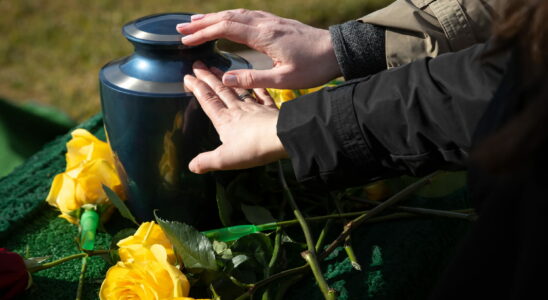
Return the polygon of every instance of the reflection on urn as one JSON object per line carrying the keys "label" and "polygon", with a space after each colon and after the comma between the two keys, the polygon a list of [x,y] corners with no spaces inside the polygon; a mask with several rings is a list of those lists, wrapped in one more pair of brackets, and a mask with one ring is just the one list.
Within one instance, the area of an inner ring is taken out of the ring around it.
{"label": "reflection on urn", "polygon": [[[178,112],[174,119],[173,126],[172,130],[168,131],[164,134],[163,143],[163,153],[160,160],[158,167],[160,175],[163,180],[162,184],[167,188],[173,187],[179,185],[178,174],[179,171],[178,166],[177,149],[173,140],[175,134],[177,134],[182,128],[183,122],[184,120],[182,112]],[[182,148],[178,150],[182,152]],[[183,147],[183,145],[179,146]]]}

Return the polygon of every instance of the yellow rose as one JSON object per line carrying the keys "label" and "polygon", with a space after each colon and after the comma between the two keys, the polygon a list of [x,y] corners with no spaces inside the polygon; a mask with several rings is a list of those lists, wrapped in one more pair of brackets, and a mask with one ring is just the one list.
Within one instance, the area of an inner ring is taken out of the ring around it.
{"label": "yellow rose", "polygon": [[67,144],[66,160],[67,164],[66,169],[71,169],[83,163],[99,159],[106,160],[114,166],[114,162],[113,155],[109,146],[109,144],[98,139],[85,129],[76,129],[71,133],[72,139]]}
{"label": "yellow rose", "polygon": [[86,162],[63,173],[56,175],[54,179],[49,193],[46,200],[49,204],[58,208],[63,213],[59,216],[66,219],[70,222],[76,224],[77,220],[72,213],[86,204],[99,205],[108,203],[108,198],[104,192],[102,185],[106,185],[119,195],[123,194],[121,182],[112,164],[105,160],[97,159],[95,160]]}
{"label": "yellow rose", "polygon": [[149,299],[174,299],[188,296],[190,285],[185,275],[176,267],[170,264],[168,261],[166,248],[159,244],[154,244],[149,248],[143,247],[133,249],[140,254],[133,259],[125,261],[121,261],[109,269],[103,282],[99,294],[101,300],[136,299],[146,300]]}
{"label": "yellow rose", "polygon": [[380,201],[385,199],[392,194],[389,186],[385,180],[381,180],[372,183],[366,186],[365,187],[364,189],[366,193],[367,197],[367,199],[375,201]]}
{"label": "yellow rose", "polygon": [[[76,129],[71,133],[72,139],[67,143],[66,164],[66,172],[56,175],[54,179],[49,193],[46,200],[49,204],[58,208],[61,212],[60,217],[67,219],[71,223],[77,224],[78,220],[75,216],[75,212],[83,206],[88,204],[95,205],[109,204],[108,199],[103,190],[102,185],[106,185],[118,194],[122,199],[124,198],[122,185],[114,166],[114,159],[112,153],[108,144],[101,141],[84,129]],[[113,209],[107,210],[101,215],[102,220],[106,218]]]}
{"label": "yellow rose", "polygon": [[128,261],[132,259],[138,260],[137,256],[141,255],[140,248],[149,248],[157,244],[163,246],[167,254],[167,259],[170,264],[175,264],[176,260],[172,245],[171,243],[164,233],[159,225],[154,222],[143,222],[133,236],[128,237],[119,241],[117,244],[119,248],[119,254],[122,261]]}
{"label": "yellow rose", "polygon": [[277,107],[280,108],[283,103],[290,101],[300,96],[315,92],[320,90],[326,87],[336,86],[339,82],[335,80],[327,84],[320,86],[308,89],[300,89],[296,90],[286,89],[277,89],[267,88],[267,90],[274,101]]}
{"label": "yellow rose", "polygon": [[294,99],[298,96],[293,90],[287,89],[269,89],[271,88],[267,89],[267,90],[271,96],[275,103],[278,108],[280,108],[283,103]]}

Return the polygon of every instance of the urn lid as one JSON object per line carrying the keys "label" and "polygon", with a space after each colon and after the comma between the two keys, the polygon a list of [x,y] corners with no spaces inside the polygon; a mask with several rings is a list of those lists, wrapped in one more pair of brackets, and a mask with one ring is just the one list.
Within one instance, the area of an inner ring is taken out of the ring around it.
{"label": "urn lid", "polygon": [[123,35],[130,41],[143,44],[160,45],[181,45],[181,39],[182,35],[176,31],[176,25],[180,23],[186,23],[190,22],[191,13],[163,13],[143,17],[130,22],[124,25],[122,29]]}

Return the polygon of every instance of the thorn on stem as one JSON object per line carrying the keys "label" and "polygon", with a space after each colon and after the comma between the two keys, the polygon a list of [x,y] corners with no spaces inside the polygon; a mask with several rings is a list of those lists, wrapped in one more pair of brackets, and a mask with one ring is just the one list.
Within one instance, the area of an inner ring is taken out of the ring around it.
{"label": "thorn on stem", "polygon": [[358,262],[352,261],[351,264],[354,269],[358,271],[362,271],[362,267],[361,266]]}

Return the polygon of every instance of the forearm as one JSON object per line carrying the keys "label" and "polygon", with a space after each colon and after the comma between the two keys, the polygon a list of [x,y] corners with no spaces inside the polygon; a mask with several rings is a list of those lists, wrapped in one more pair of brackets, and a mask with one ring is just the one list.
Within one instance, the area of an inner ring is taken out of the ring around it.
{"label": "forearm", "polygon": [[299,180],[339,186],[350,185],[396,174],[422,175],[435,169],[447,169],[462,168],[466,160],[473,132],[478,121],[497,87],[505,66],[506,57],[495,57],[482,61],[481,56],[485,47],[481,45],[467,50],[433,59],[421,60],[402,67],[362,79],[348,82],[343,85],[299,98],[282,106],[277,126],[279,136],[292,161]]}

